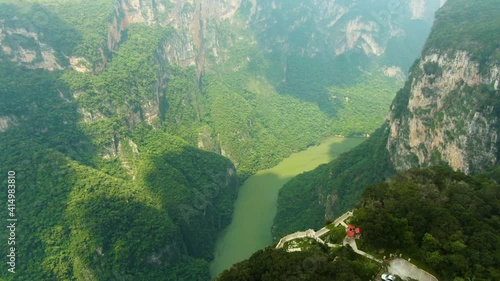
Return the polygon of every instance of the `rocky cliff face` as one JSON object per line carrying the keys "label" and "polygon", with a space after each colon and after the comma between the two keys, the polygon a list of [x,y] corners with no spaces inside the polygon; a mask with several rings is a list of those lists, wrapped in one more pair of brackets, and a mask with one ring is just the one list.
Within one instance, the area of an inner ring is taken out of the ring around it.
{"label": "rocky cliff face", "polygon": [[[139,24],[169,26],[174,32],[159,48],[164,49],[166,55],[165,59],[170,63],[182,66],[196,66],[199,76],[204,71],[206,64],[206,55],[207,49],[217,54],[217,48],[224,35],[216,32],[217,26],[225,20],[232,20],[239,8],[240,0],[186,0],[173,2],[168,0],[154,1],[122,0],[115,5],[115,13],[108,34],[108,48],[112,49],[119,44],[124,33],[130,24],[139,23]],[[222,46],[226,49],[231,46]]]}
{"label": "rocky cliff face", "polygon": [[[499,39],[494,30],[499,21],[488,22],[493,14],[499,11],[492,1],[484,1],[473,7],[465,7],[466,3],[455,0],[442,8],[437,14],[436,23],[420,58],[410,70],[411,75],[405,86],[398,94],[393,104],[388,118],[389,134],[386,147],[389,152],[391,160],[397,170],[405,170],[414,167],[425,167],[430,165],[445,164],[456,170],[469,174],[480,172],[498,163],[499,159],[499,108],[500,58]],[[466,9],[461,14],[458,9]]]}
{"label": "rocky cliff face", "polygon": [[56,55],[57,51],[53,47],[40,40],[39,35],[25,27],[12,25],[4,19],[0,19],[0,50],[5,58],[31,69],[42,68],[50,71],[63,69],[63,68],[57,58],[57,55],[62,55],[60,52]]}
{"label": "rocky cliff face", "polygon": [[[437,9],[445,4],[446,0],[435,1],[423,0],[410,0],[408,4],[411,12],[411,19],[434,20],[434,13]],[[391,2],[391,6],[397,6],[397,3]]]}
{"label": "rocky cliff face", "polygon": [[[109,77],[117,74],[113,62],[120,59],[120,48],[127,44],[137,31],[134,27],[162,27],[163,37],[150,51],[154,54],[154,82],[141,90],[152,94],[136,96],[133,102],[109,97],[106,101],[99,100],[106,110],[90,108],[83,102],[79,103],[82,120],[87,123],[105,119],[110,114],[124,114],[128,125],[132,127],[142,122],[155,126],[166,115],[167,107],[176,112],[175,125],[182,122],[182,116],[191,116],[187,123],[199,123],[206,105],[202,97],[202,78],[205,73],[218,73],[222,69],[230,69],[225,73],[236,73],[254,64],[260,69],[257,78],[265,75],[270,84],[277,89],[287,82],[287,74],[294,71],[291,75],[297,84],[306,84],[307,80],[301,81],[303,66],[321,62],[322,71],[349,68],[359,74],[379,70],[388,76],[401,78],[405,76],[403,60],[391,58],[401,46],[413,46],[407,42],[402,45],[398,43],[411,37],[409,25],[414,24],[426,29],[430,24],[429,16],[439,4],[439,0],[425,0],[396,3],[387,0],[376,2],[364,0],[356,2],[338,1],[189,0],[177,1],[165,0],[153,1],[121,0],[113,2],[89,2],[80,11],[68,2],[57,4],[26,4],[20,8],[15,5],[6,5],[0,21],[0,59],[12,61],[25,67],[52,70],[73,70],[77,72],[89,72],[96,77],[110,69]],[[175,76],[168,67],[195,68],[198,90],[194,89],[173,108],[169,86]],[[201,148],[230,155],[236,154],[228,148],[223,149],[217,136],[227,132],[219,132],[211,125],[198,130],[199,138],[192,143],[199,143]],[[297,98],[318,104],[322,110],[333,116],[335,109],[329,104],[330,94],[326,88],[337,82],[329,82],[321,86],[321,94],[311,87],[297,90],[297,94],[311,95]],[[86,98],[78,89],[72,95],[78,102]],[[102,96],[108,94],[109,87],[92,90]],[[289,94],[296,85],[290,84],[282,91]],[[322,80],[332,81],[341,75],[332,74]],[[130,90],[128,85],[120,88],[117,92]],[[141,36],[137,36],[135,45],[140,45]],[[346,57],[342,63],[334,60],[339,57]],[[132,76],[122,80],[124,85]],[[364,69],[361,66],[376,65]],[[126,96],[138,95],[130,93]],[[80,16],[74,17],[73,12]]]}
{"label": "rocky cliff face", "polygon": [[400,3],[385,1],[376,5],[368,1],[353,2],[335,1],[303,1],[298,3],[287,1],[225,0],[197,0],[172,2],[167,0],[150,2],[146,1],[124,0],[115,5],[115,17],[110,27],[108,48],[112,49],[120,40],[120,34],[132,23],[159,24],[171,27],[176,31],[177,37],[172,38],[164,45],[169,51],[169,61],[184,65],[196,65],[199,72],[203,71],[207,64],[221,63],[220,59],[207,63],[206,53],[217,54],[231,47],[231,42],[224,41],[226,34],[220,33],[220,27],[226,22],[235,27],[240,20],[244,22],[246,27],[251,28],[263,47],[270,52],[280,50],[288,54],[298,54],[302,56],[339,55],[358,48],[367,55],[381,56],[385,53],[387,45],[391,39],[408,35],[404,25],[413,20],[419,20],[431,25],[433,12],[439,7],[439,0],[423,0]]}
{"label": "rocky cliff face", "polygon": [[436,52],[423,56],[412,70],[412,79],[408,82],[410,92],[404,113],[400,115],[396,112],[396,106],[404,106],[400,104],[394,105],[389,116],[390,133],[387,145],[393,163],[398,170],[406,170],[412,167],[423,167],[444,162],[454,169],[468,174],[480,171],[492,166],[497,162],[498,136],[497,124],[499,120],[494,108],[494,100],[500,97],[498,86],[500,75],[498,62],[491,62],[483,66],[483,72],[479,62],[475,60],[465,51],[458,51],[449,53]]}
{"label": "rocky cliff face", "polygon": [[[413,20],[420,20],[430,24],[432,14],[439,5],[439,0],[417,0],[401,3],[385,1],[375,4],[369,1],[352,2],[340,1],[314,1],[295,3],[287,1],[227,0],[195,0],[171,1],[167,0],[153,1],[122,0],[115,3],[111,10],[103,12],[111,16],[108,25],[107,38],[103,38],[103,42],[100,51],[103,55],[110,55],[109,51],[116,50],[131,24],[161,25],[170,27],[177,32],[164,46],[169,50],[169,61],[181,65],[196,65],[201,73],[206,65],[206,53],[216,54],[229,47],[224,40],[225,34],[221,34],[219,28],[225,21],[234,26],[238,21],[244,21],[247,27],[251,27],[263,46],[270,51],[281,50],[288,54],[298,54],[304,56],[331,55],[335,56],[357,49],[368,55],[380,56],[385,53],[388,42],[394,38],[407,36],[406,24]],[[46,24],[53,16],[44,11],[38,11],[32,15],[32,31],[10,28],[2,21],[2,39],[18,35],[35,40],[37,46],[42,47],[47,43],[38,40],[36,31],[40,32],[39,23]],[[35,50],[13,49],[5,40],[1,43],[4,54],[13,54],[11,59],[25,63],[31,63],[37,55]],[[36,64],[37,68],[58,69],[65,63],[55,61],[51,56],[54,46],[42,48],[44,53],[37,54],[44,60],[43,64]],[[33,10],[33,6],[25,4],[23,10]]]}
{"label": "rocky cliff face", "polygon": [[[285,82],[291,57],[300,57],[308,59],[322,58],[334,65],[333,59],[340,56],[348,57],[348,63],[342,65],[357,71],[360,66],[356,61],[367,57],[368,65],[373,61],[384,61],[375,63],[387,76],[404,78],[404,60],[390,59],[401,40],[411,37],[409,33],[411,23],[421,26],[423,30],[430,26],[429,14],[439,5],[437,0],[420,1],[419,12],[413,13],[411,5],[405,2],[394,6],[389,0],[377,4],[367,1],[349,3],[342,1],[301,1],[296,3],[287,1],[212,0],[176,1],[145,1],[123,0],[114,5],[103,49],[103,65],[113,56],[113,52],[127,40],[130,25],[162,26],[169,29],[169,33],[157,47],[155,53],[156,65],[160,68],[157,74],[157,82],[152,90],[157,93],[155,99],[141,100],[141,113],[129,112],[129,123],[136,124],[142,121],[153,124],[165,114],[166,103],[162,104],[166,97],[170,105],[168,86],[174,76],[167,66],[194,67],[199,86],[204,73],[218,73],[222,69],[229,69],[233,72],[240,72],[247,64],[256,63],[262,65],[266,63],[272,64],[279,79],[273,82]],[[214,128],[205,127],[198,134],[198,147],[230,155],[236,152],[223,148],[217,135],[227,132],[214,132]],[[197,93],[182,98],[182,108],[196,112],[190,122],[199,122],[203,107],[200,89]],[[178,110],[174,123],[181,123],[182,116],[188,116],[176,108],[170,108],[171,112]],[[267,62],[258,61],[261,56],[267,57]],[[97,65],[96,70],[101,71],[103,66]],[[306,100],[319,103],[316,99]]]}
{"label": "rocky cliff face", "polygon": [[[67,68],[82,72],[88,71],[101,72],[126,36],[129,26],[133,24],[168,26],[174,32],[158,48],[163,57],[160,65],[174,64],[181,66],[196,66],[198,77],[211,66],[219,65],[232,58],[225,55],[242,33],[227,34],[228,29],[248,29],[244,33],[248,36],[255,36],[264,51],[278,54],[314,57],[320,54],[333,57],[357,50],[369,56],[380,56],[384,54],[391,39],[406,36],[405,24],[413,20],[426,20],[426,15],[435,9],[437,0],[418,1],[418,5],[404,3],[393,6],[388,0],[376,5],[368,1],[349,3],[342,1],[315,1],[296,3],[285,1],[229,0],[152,1],[122,0],[110,5],[102,5],[101,18],[108,23],[105,31],[94,43],[94,58],[74,54],[76,49],[61,49],[59,45],[60,41],[49,40],[47,34],[65,33],[64,36],[79,33],[71,28],[50,29],[56,15],[38,5],[24,4],[19,9],[11,5],[7,14],[0,22],[0,50],[5,58],[30,68],[39,68],[54,70]],[[286,72],[286,59],[281,68]],[[61,22],[61,27],[68,22]],[[27,18],[26,22],[20,18]]]}
{"label": "rocky cliff face", "polygon": [[[276,234],[283,234],[320,225],[327,219],[333,219],[354,206],[361,196],[365,188],[383,181],[398,171],[402,171],[415,167],[425,167],[435,165],[446,165],[457,171],[461,171],[467,174],[477,174],[499,164],[500,100],[500,38],[497,33],[500,20],[495,16],[500,10],[496,0],[482,0],[473,4],[464,0],[448,0],[436,14],[435,24],[419,58],[409,70],[409,76],[404,86],[397,94],[392,104],[386,123],[367,141],[325,166],[292,179],[280,192],[274,229]],[[413,1],[414,13],[419,14],[418,1]]]}
{"label": "rocky cliff face", "polygon": [[[367,56],[379,57],[386,53],[388,45],[397,38],[404,38],[409,36],[408,24],[413,21],[419,21],[430,26],[433,19],[432,15],[439,6],[439,1],[435,0],[406,1],[402,2],[394,1],[349,1],[303,1],[299,3],[280,0],[272,1],[253,1],[249,15],[249,22],[269,52],[282,52],[288,55],[292,54],[310,57],[320,56],[333,57],[344,54],[361,53]],[[242,6],[251,4],[243,2]]]}

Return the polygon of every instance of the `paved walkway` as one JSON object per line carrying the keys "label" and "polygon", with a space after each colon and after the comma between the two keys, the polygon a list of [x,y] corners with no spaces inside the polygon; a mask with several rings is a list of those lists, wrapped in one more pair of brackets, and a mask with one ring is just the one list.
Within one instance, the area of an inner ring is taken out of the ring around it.
{"label": "paved walkway", "polygon": [[[400,276],[402,279],[410,278],[421,281],[438,281],[436,277],[425,271],[420,269],[406,260],[398,258],[390,261],[388,270],[391,274]],[[298,232],[286,236],[280,239],[279,243],[277,244],[276,249],[282,248],[285,243],[296,239],[307,238],[312,238],[324,245],[325,243],[320,237],[328,233],[331,229],[324,227],[316,232],[312,229],[302,232]],[[343,245],[337,244],[326,243],[327,247],[339,247],[349,245],[353,250],[356,253],[379,263],[382,263],[382,261],[367,253],[358,249],[355,238],[346,236],[343,241]],[[334,221],[331,225],[336,227],[341,225],[347,228],[345,220],[353,215],[352,211],[348,211]],[[300,248],[287,249],[288,252],[297,252],[303,250]]]}
{"label": "paved walkway", "polygon": [[282,248],[286,242],[288,242],[296,239],[309,238],[315,239],[318,242],[322,244],[326,244],[325,243],[322,239],[317,236],[315,231],[311,229],[308,230],[303,232],[297,232],[293,234],[289,235],[286,236],[281,239],[280,240],[276,247],[276,249]]}
{"label": "paved walkway", "polygon": [[[284,244],[290,241],[297,239],[308,238],[312,238],[322,244],[326,244],[320,237],[328,233],[331,229],[324,227],[316,232],[310,229],[306,231],[302,232],[298,232],[286,236],[281,239],[280,240],[275,249],[283,248]],[[343,241],[343,246],[349,245],[357,254],[364,256],[377,262],[382,264],[382,261],[367,253],[358,249],[355,239],[350,237],[346,236]],[[331,225],[337,226],[342,225],[347,228],[347,223],[346,225],[345,220],[353,215],[352,211],[348,211],[334,221]],[[340,244],[336,244],[326,243],[327,247],[340,247]],[[291,248],[286,251],[291,252],[301,251],[301,248]]]}
{"label": "paved walkway", "polygon": [[350,211],[349,211],[345,213],[334,221],[333,224],[334,226],[338,226],[340,223],[344,223],[345,220],[353,215],[354,214]]}
{"label": "paved walkway", "polygon": [[[352,216],[353,214],[350,210],[339,217],[332,223],[329,225],[332,225],[336,227],[339,225],[343,225],[343,226],[347,227],[347,225],[344,221],[348,218]],[[330,230],[329,228],[325,226],[317,232],[316,233],[317,237],[320,237],[328,233]]]}
{"label": "paved walkway", "polygon": [[316,232],[316,236],[319,237],[320,237],[326,234],[330,231],[328,228],[325,227],[320,230]]}
{"label": "paved walkway", "polygon": [[388,270],[391,274],[400,276],[403,279],[410,278],[421,281],[438,281],[438,279],[429,273],[425,271],[420,269],[413,264],[403,259],[397,258],[389,262],[389,266]]}
{"label": "paved walkway", "polygon": [[[296,239],[307,238],[312,238],[322,244],[326,244],[325,243],[320,237],[326,234],[331,230],[326,227],[323,227],[323,228],[316,232],[314,230],[310,229],[306,231],[302,232],[297,232],[286,236],[282,238],[281,238],[276,247],[276,249],[282,248],[286,242],[288,242]],[[350,217],[354,214],[350,211],[348,211],[338,218],[332,223],[334,226],[338,226],[340,224],[347,226],[343,221]]]}
{"label": "paved walkway", "polygon": [[379,263],[382,263],[382,261],[367,253],[358,249],[357,246],[355,239],[354,239],[350,237],[346,236],[344,239],[343,243],[344,247],[346,245],[350,245],[354,252],[358,254],[366,257],[375,261]]}

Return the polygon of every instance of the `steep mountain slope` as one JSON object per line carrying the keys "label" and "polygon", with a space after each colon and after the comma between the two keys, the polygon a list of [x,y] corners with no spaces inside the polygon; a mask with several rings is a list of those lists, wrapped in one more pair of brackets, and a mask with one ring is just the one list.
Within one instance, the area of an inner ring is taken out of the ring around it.
{"label": "steep mountain slope", "polygon": [[238,281],[242,280],[259,281],[275,281],[298,280],[316,281],[369,280],[373,275],[377,273],[378,265],[358,255],[344,247],[336,250],[328,250],[319,243],[313,240],[305,242],[311,244],[308,249],[300,252],[289,253],[282,249],[275,249],[271,247],[259,251],[252,255],[248,260],[240,262],[233,266],[230,270],[226,270],[214,280],[221,281]]}
{"label": "steep mountain slope", "polygon": [[[280,93],[318,104],[319,108],[334,120],[333,133],[338,135],[365,134],[373,132],[378,126],[372,121],[378,119],[382,123],[382,117],[380,113],[385,111],[386,101],[392,97],[394,81],[387,77],[392,77],[402,82],[406,70],[418,53],[430,29],[432,19],[427,16],[433,13],[439,5],[438,1],[420,1],[422,12],[413,12],[412,4],[406,2],[396,3],[388,1],[255,1],[256,5],[251,6],[242,2],[244,9],[248,10],[249,23],[264,53],[265,58],[272,63],[265,76],[277,89]],[[359,89],[359,85],[368,85],[371,90]]]}
{"label": "steep mountain slope", "polygon": [[436,273],[439,280],[464,280],[468,278],[478,280],[495,280],[500,277],[499,264],[500,224],[498,218],[500,207],[499,169],[489,175],[467,176],[462,173],[439,167],[432,167],[424,169],[410,169],[395,176],[386,182],[367,188],[359,205],[359,210],[355,211],[353,222],[363,228],[365,241],[370,244],[366,247],[401,251],[412,258],[422,261]]}
{"label": "steep mountain slope", "polygon": [[[413,169],[397,174],[386,181],[367,188],[349,222],[362,228],[364,236],[356,242],[358,248],[380,259],[387,259],[382,265],[357,254],[349,246],[328,248],[311,238],[297,239],[290,243],[292,249],[300,247],[301,251],[287,252],[287,247],[276,249],[272,246],[255,253],[251,258],[237,264],[220,275],[217,280],[373,280],[374,275],[389,271],[394,275],[405,271],[394,272],[386,268],[391,253],[399,253],[419,267],[431,272],[440,280],[497,280],[500,276],[499,266],[500,222],[498,215],[500,210],[500,200],[499,169],[487,175],[468,176],[460,172],[453,172],[450,168],[433,167],[422,169]],[[344,226],[321,237],[323,241],[335,243],[342,241],[346,234]]]}
{"label": "steep mountain slope", "polygon": [[385,148],[387,137],[387,129],[383,127],[375,132],[370,138],[350,151],[341,155],[334,161],[319,167],[312,171],[301,174],[291,179],[279,192],[277,211],[272,230],[274,239],[278,239],[287,234],[297,231],[311,228],[318,229],[324,224],[325,220],[332,220],[347,210],[351,209],[359,199],[365,187],[384,180],[395,173],[394,167]]}
{"label": "steep mountain slope", "polygon": [[469,174],[480,172],[497,164],[499,145],[498,139],[499,97],[500,38],[497,32],[500,22],[494,15],[500,11],[497,1],[483,0],[472,5],[462,0],[449,0],[436,15],[436,21],[421,56],[410,69],[410,75],[405,85],[397,94],[386,122],[366,143],[340,157],[333,162],[294,179],[282,189],[280,193],[274,231],[276,237],[296,230],[320,226],[323,220],[333,218],[353,206],[366,186],[381,181],[396,171],[406,170],[411,167],[424,167],[437,164],[446,165]]}
{"label": "steep mountain slope", "polygon": [[[453,6],[442,9],[437,15],[434,31],[425,46],[421,58],[411,70],[412,75],[407,85],[409,89],[401,91],[392,106],[389,118],[390,135],[387,145],[392,161],[398,170],[404,170],[410,167],[423,167],[434,164],[445,163],[454,169],[470,174],[479,172],[496,164],[499,160],[499,145],[498,134],[500,111],[499,99],[500,95],[500,38],[497,31],[500,26],[500,20],[490,18],[500,10],[500,6],[492,1],[483,1],[472,7],[468,2],[458,1],[454,5],[463,7],[460,12],[454,12]],[[454,42],[452,49],[446,42]]]}
{"label": "steep mountain slope", "polygon": [[[381,123],[394,93],[405,74],[400,70],[407,58],[391,60],[397,46],[421,45],[429,23],[423,15],[434,10],[437,1],[419,1],[425,13],[412,13],[406,3],[402,5],[401,18],[393,18],[399,11],[387,1],[377,4],[363,0],[358,3],[305,1],[292,2],[217,0],[174,1],[102,0],[76,1],[68,0],[36,0],[18,1],[2,0],[0,4],[0,136],[0,173],[15,170],[18,181],[18,253],[17,275],[1,274],[5,280],[206,280],[215,237],[229,223],[239,179],[244,178],[255,171],[275,164],[288,155],[333,134],[369,134]],[[319,54],[340,48],[339,54]],[[377,18],[382,13],[390,16],[387,21]],[[325,22],[333,23],[328,29],[323,28]],[[345,73],[350,77],[333,80]],[[372,15],[369,10],[382,11]],[[290,10],[298,9],[288,17]]]}
{"label": "steep mountain slope", "polygon": [[[140,280],[167,278],[171,280],[208,280],[208,260],[212,259],[213,245],[217,235],[230,221],[233,203],[237,193],[238,179],[234,165],[227,159],[219,155],[194,148],[179,138],[144,127],[126,136],[122,129],[119,141],[113,134],[106,137],[113,139],[113,147],[102,147],[102,142],[81,129],[76,103],[61,95],[58,77],[61,73],[20,69],[5,61],[0,67],[0,80],[3,87],[0,91],[2,119],[4,131],[0,135],[1,174],[6,176],[9,170],[16,173],[15,211],[16,217],[16,274],[11,274],[5,270],[0,274],[3,280]],[[103,150],[114,157],[104,157],[99,153]],[[7,199],[7,190],[3,188],[2,197]],[[7,218],[6,207],[1,214]],[[3,248],[2,253],[6,255],[8,248]]]}
{"label": "steep mountain slope", "polygon": [[[164,129],[198,147],[227,156],[235,163],[243,176],[277,163],[286,156],[331,135],[366,135],[381,124],[395,89],[399,87],[405,74],[402,70],[417,54],[430,27],[429,17],[438,5],[438,1],[414,1],[393,6],[391,1],[347,3],[340,1],[330,3],[311,1],[175,1],[85,1],[76,5],[73,1],[35,0],[18,3],[2,4],[1,38],[2,56],[28,68],[61,69],[73,70],[63,77],[88,122],[116,116],[130,128],[142,122]],[[399,57],[400,49],[408,50],[407,55]],[[365,83],[369,85],[370,93],[366,93]]]}

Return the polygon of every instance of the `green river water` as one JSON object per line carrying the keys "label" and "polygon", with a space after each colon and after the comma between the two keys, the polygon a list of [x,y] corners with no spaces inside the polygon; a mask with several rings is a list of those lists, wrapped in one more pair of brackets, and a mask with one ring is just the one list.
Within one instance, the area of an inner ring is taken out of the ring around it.
{"label": "green river water", "polygon": [[273,242],[271,229],[277,208],[278,193],[282,186],[293,177],[303,172],[311,170],[322,164],[335,159],[338,155],[351,149],[365,140],[364,138],[328,138],[319,145],[291,155],[273,168],[260,171],[246,180],[239,192],[231,224],[220,235],[216,244],[215,257],[210,266],[211,274],[213,278],[226,269],[230,268],[233,264],[248,258],[256,251],[264,248]]}

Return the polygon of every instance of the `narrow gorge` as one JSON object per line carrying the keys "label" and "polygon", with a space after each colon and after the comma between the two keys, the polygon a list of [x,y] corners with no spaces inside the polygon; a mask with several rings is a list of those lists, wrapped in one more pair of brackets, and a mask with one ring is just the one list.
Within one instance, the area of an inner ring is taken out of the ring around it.
{"label": "narrow gorge", "polygon": [[[492,168],[498,161],[498,48],[496,39],[484,44],[495,25],[485,24],[482,17],[455,26],[453,2],[447,6],[442,0],[381,1],[199,0],[97,0],[81,1],[59,0],[0,1],[0,173],[16,172],[19,176],[19,229],[24,241],[18,245],[18,275],[0,274],[3,280],[211,280],[210,265],[222,250],[216,246],[225,234],[245,229],[232,230],[231,222],[238,224],[238,206],[249,197],[238,197],[249,190],[248,185],[268,169],[280,169],[278,179],[259,184],[261,188],[270,186],[254,200],[269,201],[256,223],[266,237],[249,250],[238,261],[291,232],[318,226],[351,208],[360,199],[364,188],[410,168],[444,164],[470,175]],[[461,43],[450,49],[447,42],[463,37]],[[345,142],[324,145],[334,136]],[[440,6],[431,36],[427,39],[437,10]],[[327,150],[312,153],[319,145]],[[215,271],[227,269],[233,260]]]}

